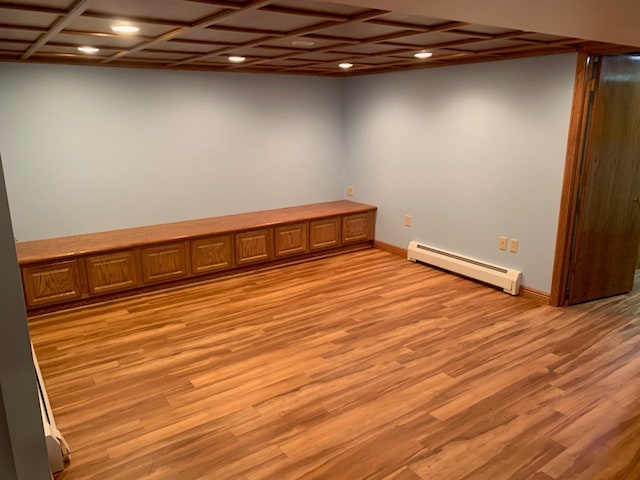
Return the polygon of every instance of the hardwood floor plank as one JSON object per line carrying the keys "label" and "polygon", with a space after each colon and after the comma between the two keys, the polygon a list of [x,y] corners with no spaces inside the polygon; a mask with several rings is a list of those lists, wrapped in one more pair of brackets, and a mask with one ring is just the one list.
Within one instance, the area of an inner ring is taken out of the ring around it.
{"label": "hardwood floor plank", "polygon": [[505,294],[487,286],[371,249],[58,313],[32,318],[30,328],[57,423],[73,448],[72,462],[56,480],[344,479],[409,480],[640,479],[640,356],[640,292],[573,307],[554,308]]}

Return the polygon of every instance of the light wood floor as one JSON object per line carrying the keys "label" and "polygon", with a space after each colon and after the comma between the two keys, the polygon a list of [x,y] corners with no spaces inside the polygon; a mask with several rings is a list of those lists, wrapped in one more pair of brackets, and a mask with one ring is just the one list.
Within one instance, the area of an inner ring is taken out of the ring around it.
{"label": "light wood floor", "polygon": [[560,310],[535,304],[375,249],[310,262],[46,317],[31,322],[33,338],[59,427],[73,448],[72,463],[58,480],[141,479],[393,479],[397,480],[514,479],[640,479],[640,292]]}

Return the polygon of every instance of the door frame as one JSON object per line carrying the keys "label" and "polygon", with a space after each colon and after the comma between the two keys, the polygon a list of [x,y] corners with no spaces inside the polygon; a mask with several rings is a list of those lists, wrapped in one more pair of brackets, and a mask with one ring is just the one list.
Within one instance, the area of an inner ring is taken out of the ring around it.
{"label": "door frame", "polygon": [[593,57],[599,55],[609,55],[633,53],[638,51],[627,47],[616,47],[603,49],[581,49],[578,53],[568,137],[557,232],[549,305],[554,306],[566,306],[567,288],[571,256],[571,244],[573,240],[576,218],[576,209],[578,198],[578,186],[581,179],[580,170],[583,153],[587,144],[585,140],[587,124],[587,111],[589,107],[589,97],[591,92],[595,87],[595,83],[592,79]]}
{"label": "door frame", "polygon": [[591,55],[581,51],[578,55],[574,86],[563,181],[558,223],[552,280],[549,304],[553,306],[560,306],[565,304],[566,298],[566,287],[568,279],[572,237],[574,231],[580,164],[585,142],[583,141],[586,127],[586,114],[590,89]]}

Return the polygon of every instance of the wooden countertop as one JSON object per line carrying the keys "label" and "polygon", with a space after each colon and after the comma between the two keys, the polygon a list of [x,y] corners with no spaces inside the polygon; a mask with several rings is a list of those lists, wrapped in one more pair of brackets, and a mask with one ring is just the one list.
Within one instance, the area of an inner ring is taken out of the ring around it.
{"label": "wooden countertop", "polygon": [[291,223],[304,220],[310,220],[338,215],[358,213],[377,209],[375,206],[344,200],[230,215],[133,228],[16,243],[18,260],[20,265],[72,257],[80,255],[93,254],[155,243],[163,243],[196,237],[207,236],[242,230],[268,227],[276,224]]}

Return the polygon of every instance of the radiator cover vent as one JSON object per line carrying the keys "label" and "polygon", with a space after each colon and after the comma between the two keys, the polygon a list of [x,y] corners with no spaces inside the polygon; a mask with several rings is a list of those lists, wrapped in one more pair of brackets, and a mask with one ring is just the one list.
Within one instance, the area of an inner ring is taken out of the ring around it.
{"label": "radiator cover vent", "polygon": [[514,295],[518,295],[520,287],[521,276],[521,272],[492,264],[420,243],[413,241],[409,244],[407,256],[408,260],[415,262],[419,262],[434,266],[500,287],[507,293]]}

